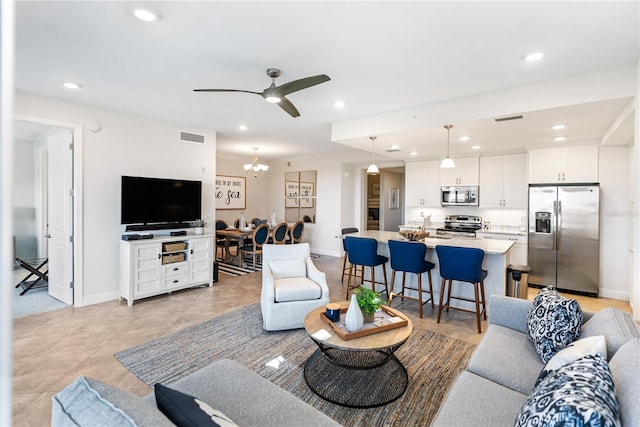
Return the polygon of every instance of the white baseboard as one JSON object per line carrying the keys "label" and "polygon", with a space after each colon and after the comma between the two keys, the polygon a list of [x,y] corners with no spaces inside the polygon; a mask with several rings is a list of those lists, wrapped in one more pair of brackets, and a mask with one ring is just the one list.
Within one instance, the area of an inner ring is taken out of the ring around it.
{"label": "white baseboard", "polygon": [[615,290],[600,288],[599,291],[599,296],[605,298],[615,299],[618,300],[629,301],[630,299],[628,292],[623,291]]}
{"label": "white baseboard", "polygon": [[97,304],[109,301],[117,300],[119,297],[119,290],[114,290],[116,291],[111,291],[83,298],[81,302],[75,301],[74,304],[75,307],[80,307]]}

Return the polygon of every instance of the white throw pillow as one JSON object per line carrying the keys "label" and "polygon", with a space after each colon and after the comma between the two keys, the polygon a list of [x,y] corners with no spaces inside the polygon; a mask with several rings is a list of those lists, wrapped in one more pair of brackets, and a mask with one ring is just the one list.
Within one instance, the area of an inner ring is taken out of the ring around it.
{"label": "white throw pillow", "polygon": [[269,260],[269,266],[274,279],[298,277],[306,277],[306,267],[305,258],[297,258],[293,259]]}
{"label": "white throw pillow", "polygon": [[536,382],[536,385],[550,373],[583,357],[589,355],[600,354],[607,361],[607,350],[606,339],[604,335],[597,335],[575,341],[556,353],[547,363],[541,372]]}

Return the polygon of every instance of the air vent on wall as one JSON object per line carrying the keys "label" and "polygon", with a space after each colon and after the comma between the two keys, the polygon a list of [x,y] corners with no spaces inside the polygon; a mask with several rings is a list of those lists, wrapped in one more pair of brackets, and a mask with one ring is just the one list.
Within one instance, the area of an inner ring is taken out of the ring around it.
{"label": "air vent on wall", "polygon": [[205,143],[205,139],[204,135],[200,135],[186,132],[180,132],[180,141],[183,142],[187,142],[203,144]]}
{"label": "air vent on wall", "polygon": [[400,152],[400,149],[388,149],[384,151],[391,153],[394,152]]}
{"label": "air vent on wall", "polygon": [[524,116],[522,115],[514,115],[516,116],[512,116],[497,118],[495,118],[494,121],[499,123],[500,122],[510,121],[515,120],[520,120],[524,118]]}

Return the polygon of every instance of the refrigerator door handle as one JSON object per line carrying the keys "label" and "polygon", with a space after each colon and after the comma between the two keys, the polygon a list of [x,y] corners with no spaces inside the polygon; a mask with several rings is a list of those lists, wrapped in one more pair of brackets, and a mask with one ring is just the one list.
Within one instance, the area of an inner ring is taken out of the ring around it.
{"label": "refrigerator door handle", "polygon": [[560,245],[562,234],[561,236],[562,224],[562,202],[558,200],[557,205],[557,220],[556,241],[556,246],[557,250],[560,250]]}
{"label": "refrigerator door handle", "polygon": [[553,201],[553,217],[551,223],[552,242],[552,246],[551,250],[554,251],[556,250],[557,242],[556,243],[557,237],[557,216],[558,210],[557,205],[558,201]]}

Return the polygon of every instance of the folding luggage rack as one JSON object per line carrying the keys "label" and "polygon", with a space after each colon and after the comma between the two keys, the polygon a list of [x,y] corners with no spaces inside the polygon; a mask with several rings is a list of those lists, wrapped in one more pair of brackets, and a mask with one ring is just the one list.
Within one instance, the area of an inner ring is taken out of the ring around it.
{"label": "folding luggage rack", "polygon": [[[48,266],[47,268],[48,258],[23,260],[19,258],[15,258],[15,260],[19,265],[30,273],[15,286],[15,288],[22,287],[23,291],[19,295],[23,295],[30,290],[33,289],[43,288],[48,286]],[[29,280],[34,276],[38,277],[33,280]]]}

